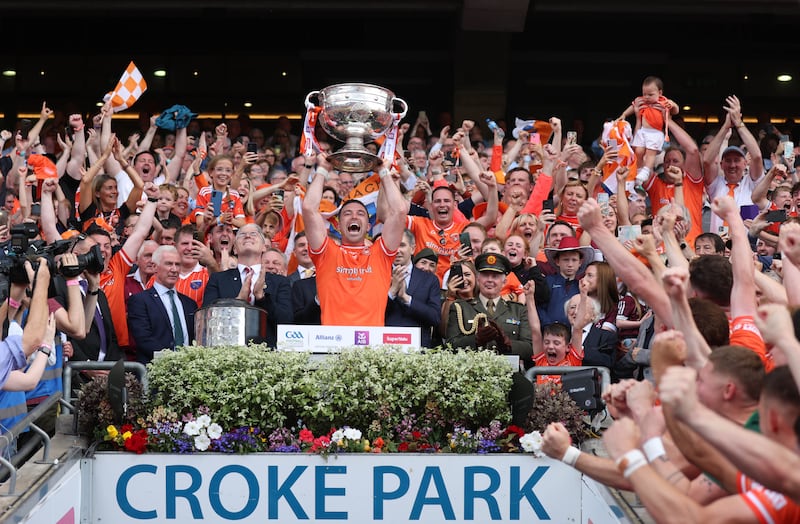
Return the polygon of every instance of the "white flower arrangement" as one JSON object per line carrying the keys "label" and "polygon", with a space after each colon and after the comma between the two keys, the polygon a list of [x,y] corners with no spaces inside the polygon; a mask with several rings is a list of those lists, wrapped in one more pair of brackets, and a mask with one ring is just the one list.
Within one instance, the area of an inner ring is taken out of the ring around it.
{"label": "white flower arrangement", "polygon": [[533,453],[537,457],[545,456],[541,453],[543,443],[543,439],[539,431],[533,431],[522,436],[519,441],[523,450],[528,453]]}
{"label": "white flower arrangement", "polygon": [[219,424],[212,422],[211,416],[203,414],[195,419],[189,420],[184,424],[183,433],[189,436],[194,436],[194,446],[197,451],[204,451],[208,450],[213,440],[217,440],[222,436],[223,430]]}

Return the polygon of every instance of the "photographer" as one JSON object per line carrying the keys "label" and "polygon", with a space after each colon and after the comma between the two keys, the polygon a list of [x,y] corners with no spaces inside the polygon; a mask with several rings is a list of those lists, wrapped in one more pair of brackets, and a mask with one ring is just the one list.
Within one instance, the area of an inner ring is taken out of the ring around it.
{"label": "photographer", "polygon": [[[53,350],[49,345],[53,342],[44,340],[48,319],[47,295],[50,278],[50,272],[45,259],[39,258],[39,266],[34,277],[34,285],[25,327],[20,335],[18,326],[0,342],[0,388],[5,385],[12,370],[19,369],[26,365],[28,357],[38,350],[46,354]],[[21,304],[17,302],[13,303],[9,300],[3,302],[0,306],[0,317],[4,318],[16,316]]]}

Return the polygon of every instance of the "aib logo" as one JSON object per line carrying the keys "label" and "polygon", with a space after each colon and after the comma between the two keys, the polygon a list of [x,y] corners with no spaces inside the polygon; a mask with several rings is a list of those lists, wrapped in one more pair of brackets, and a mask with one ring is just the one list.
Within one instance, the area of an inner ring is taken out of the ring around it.
{"label": "aib logo", "polygon": [[296,331],[286,331],[284,336],[288,339],[302,339],[304,338],[302,332]]}
{"label": "aib logo", "polygon": [[369,345],[369,331],[355,331],[355,345]]}

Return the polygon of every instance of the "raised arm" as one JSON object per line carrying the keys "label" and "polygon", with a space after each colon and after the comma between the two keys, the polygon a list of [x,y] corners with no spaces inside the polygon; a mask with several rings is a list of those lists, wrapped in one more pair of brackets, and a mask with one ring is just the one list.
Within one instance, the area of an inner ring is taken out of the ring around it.
{"label": "raised arm", "polygon": [[751,197],[752,202],[758,206],[759,210],[764,210],[768,208],[770,204],[770,202],[767,196],[770,187],[776,175],[781,174],[785,176],[787,172],[786,165],[775,163],[762,179],[761,178],[755,186],[752,192]]}
{"label": "raised arm", "polygon": [[302,206],[302,211],[306,234],[309,244],[310,249],[316,251],[320,249],[327,237],[327,226],[326,221],[321,214],[319,210],[322,194],[327,174],[327,170],[318,166],[312,181],[309,185]]}
{"label": "raised arm", "polygon": [[55,190],[58,184],[56,179],[47,179],[43,181],[41,200],[41,206],[40,225],[44,238],[48,244],[62,238],[57,228],[57,220],[54,207],[53,196]]}
{"label": "raised arm", "polygon": [[48,108],[45,101],[44,103],[43,101],[39,119],[30,130],[28,134],[27,138],[31,144],[37,144],[42,129],[44,125],[53,113],[52,109]]}
{"label": "raised arm", "polygon": [[668,129],[670,134],[677,142],[685,154],[685,158],[684,165],[685,171],[692,175],[697,182],[702,178],[703,170],[702,161],[698,145],[694,139],[673,119],[669,119],[668,124]]}
{"label": "raised arm", "polygon": [[637,260],[602,223],[599,206],[595,200],[590,198],[582,206],[578,214],[581,226],[590,233],[595,243],[602,252],[605,258],[612,266],[617,274],[628,286],[629,290],[650,304],[656,315],[668,326],[672,326],[672,316],[668,298],[646,266]]}
{"label": "raised arm", "polygon": [[159,192],[158,188],[151,182],[147,182],[144,187],[144,191],[148,198],[134,227],[134,229],[123,245],[122,249],[130,260],[136,260],[139,249],[144,241],[149,236],[154,220]]}
{"label": "raised arm", "polygon": [[666,409],[672,409],[675,417],[685,423],[718,450],[746,475],[769,489],[778,491],[796,500],[800,500],[800,456],[794,451],[758,433],[749,430],[721,416],[698,401],[696,391],[697,372],[690,368],[675,366],[668,368],[659,385],[660,398]]}
{"label": "raised arm", "polygon": [[69,123],[73,132],[71,144],[71,149],[68,162],[66,168],[66,173],[74,179],[80,180],[80,169],[85,166],[87,151],[87,147],[84,129],[85,125],[80,114],[73,114],[69,116]]}
{"label": "raised arm", "polygon": [[397,183],[393,178],[390,171],[390,165],[380,168],[380,185],[378,199],[378,205],[383,204],[383,227],[381,235],[384,244],[388,250],[393,251],[399,247],[406,226],[408,209],[408,204],[403,196]]}
{"label": "raised arm", "polygon": [[749,130],[742,120],[741,104],[739,100],[734,94],[726,98],[726,104],[725,109],[730,116],[730,120],[733,127],[735,127],[750,158],[749,171],[749,175],[753,181],[757,181],[762,177],[764,168],[763,159],[760,148],[756,139]]}
{"label": "raised arm", "polygon": [[535,293],[535,282],[532,278],[524,286],[526,298],[526,308],[531,331],[532,347],[532,357],[534,358],[538,355],[544,352],[543,341],[541,327],[541,323],[536,306]]}
{"label": "raised arm", "polygon": [[94,195],[93,186],[94,179],[97,175],[110,156],[113,143],[110,141],[98,160],[91,165],[88,170],[80,169],[81,174],[79,212],[82,213],[92,204]]}
{"label": "raised arm", "polygon": [[[188,143],[187,128],[181,128],[176,130],[176,136],[174,148],[174,155],[169,164],[167,164],[166,175],[166,182],[174,184],[178,180],[185,155],[186,155]],[[238,187],[238,180],[237,182],[237,186],[232,187]]]}
{"label": "raised arm", "polygon": [[711,349],[695,323],[687,297],[689,281],[689,273],[688,268],[671,268],[665,271],[662,279],[664,288],[669,297],[672,308],[673,320],[677,330],[681,332],[687,348],[686,365],[697,370],[701,369],[707,362]]}
{"label": "raised arm", "polygon": [[714,182],[720,174],[719,163],[719,159],[722,148],[723,142],[727,141],[728,134],[732,128],[730,113],[727,113],[723,124],[708,145],[708,147],[702,157],[704,183],[706,187]]}
{"label": "raised arm", "polygon": [[[100,146],[104,148],[108,146],[113,140],[112,125],[113,110],[109,101],[101,109],[102,120],[101,125],[100,142]],[[107,157],[105,161],[105,172],[113,176],[121,170],[121,167],[116,159],[112,157]]]}
{"label": "raised arm", "polygon": [[730,312],[732,318],[755,315],[757,306],[752,253],[747,235],[747,231],[739,214],[738,207],[732,198],[727,196],[723,196],[714,199],[712,203],[712,211],[729,224],[729,232],[732,244],[731,251],[731,262],[733,274],[733,285],[731,291]]}
{"label": "raised arm", "polygon": [[132,214],[136,213],[137,205],[141,198],[144,183],[138,173],[123,156],[122,146],[117,137],[113,136],[110,143],[114,158],[130,179],[133,184],[133,187],[125,203],[126,206]]}
{"label": "raised arm", "polygon": [[150,150],[153,140],[158,130],[156,123],[157,119],[157,115],[152,115],[150,118],[148,131],[146,133],[139,144],[136,152],[146,151]]}
{"label": "raised arm", "polygon": [[45,258],[38,258],[39,266],[35,274],[34,281],[34,285],[26,324],[23,331],[22,344],[23,351],[27,357],[30,355],[45,341],[44,336],[47,325],[49,313],[47,302],[48,289],[50,281],[50,272]]}

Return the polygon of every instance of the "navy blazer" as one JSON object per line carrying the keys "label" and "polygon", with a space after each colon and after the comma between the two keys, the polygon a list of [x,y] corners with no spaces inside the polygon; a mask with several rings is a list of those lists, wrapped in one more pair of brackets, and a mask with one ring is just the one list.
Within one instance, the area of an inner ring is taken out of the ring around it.
{"label": "navy blazer", "polygon": [[[128,318],[127,318],[130,336],[130,345],[135,350],[137,361],[146,364],[152,360],[154,352],[167,348],[174,350],[175,344],[173,331],[167,311],[155,288],[150,288],[129,297],[127,303]],[[189,297],[178,292],[177,295],[182,306],[187,328],[184,345],[188,345],[195,339],[195,324],[194,319],[197,308],[196,302]]]}
{"label": "navy blazer", "polygon": [[292,298],[294,317],[295,324],[312,325],[321,325],[321,309],[315,300],[317,295],[316,276],[297,280],[292,287]]}
{"label": "navy blazer", "polygon": [[588,366],[602,366],[607,367],[610,371],[614,366],[615,358],[618,341],[618,333],[600,328],[594,324],[589,331],[583,343],[584,354],[583,365]]}
{"label": "navy blazer", "polygon": [[385,316],[385,326],[421,327],[421,347],[430,347],[432,339],[432,331],[435,332],[441,320],[441,294],[439,280],[434,274],[413,267],[406,292],[413,298],[409,307],[398,298],[388,301]]}
{"label": "navy blazer", "polygon": [[[264,309],[267,313],[267,332],[266,343],[271,347],[275,347],[277,342],[277,324],[292,324],[294,320],[292,305],[291,288],[287,277],[270,273],[265,273],[265,289],[263,298],[255,301],[254,306]],[[238,268],[228,270],[211,274],[205,289],[203,300],[203,307],[208,306],[218,299],[223,298],[236,298],[241,290],[241,277]]]}

